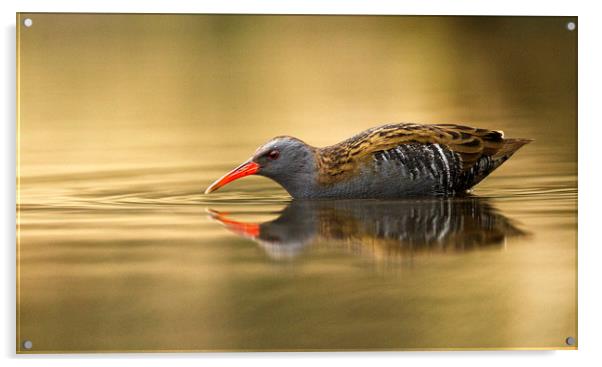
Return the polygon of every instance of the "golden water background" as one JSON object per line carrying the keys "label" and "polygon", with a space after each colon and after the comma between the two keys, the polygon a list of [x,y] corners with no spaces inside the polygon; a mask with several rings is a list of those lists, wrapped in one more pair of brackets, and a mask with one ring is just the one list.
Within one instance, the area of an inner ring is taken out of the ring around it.
{"label": "golden water background", "polygon": [[[567,30],[568,17],[249,16],[220,15],[20,14],[18,18],[18,296],[17,343],[32,340],[32,352],[215,350],[267,350],[465,348],[562,348],[568,336],[576,336],[577,133],[576,64],[577,31]],[[315,146],[329,145],[377,124],[403,121],[464,124],[504,130],[507,136],[535,139],[482,183],[468,200],[329,203],[297,207],[279,186],[260,177],[245,178],[210,196],[201,194],[210,182],[249,157],[257,146],[275,135],[294,135]],[[260,223],[264,237],[248,238],[226,221]],[[33,27],[22,27],[25,17],[33,19]]]}

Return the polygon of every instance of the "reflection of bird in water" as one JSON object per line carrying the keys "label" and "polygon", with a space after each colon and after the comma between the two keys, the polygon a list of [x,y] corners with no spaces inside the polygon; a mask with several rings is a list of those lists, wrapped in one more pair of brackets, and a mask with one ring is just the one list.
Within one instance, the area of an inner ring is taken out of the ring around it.
{"label": "reflection of bird in water", "polygon": [[276,220],[263,223],[248,223],[236,221],[217,211],[209,210],[210,216],[236,234],[255,240],[272,258],[288,258],[296,256],[308,245],[323,244],[345,246],[354,252],[375,257],[392,257],[423,252],[456,252],[488,246],[503,245],[507,237],[523,235],[522,231],[514,226],[510,220],[501,214],[483,199],[468,197],[456,199],[427,199],[423,200],[385,201],[360,200],[356,201],[292,201]]}
{"label": "reflection of bird in water", "polygon": [[253,157],[210,185],[204,193],[209,193],[237,179],[254,174],[271,178],[285,188],[293,198],[327,198],[334,199],[373,198],[377,199],[432,195],[447,196],[465,192],[482,180],[531,140],[503,138],[503,132],[457,125],[391,124],[369,129],[335,145],[322,148],[313,147],[298,139],[288,136],[276,137],[257,149]]}

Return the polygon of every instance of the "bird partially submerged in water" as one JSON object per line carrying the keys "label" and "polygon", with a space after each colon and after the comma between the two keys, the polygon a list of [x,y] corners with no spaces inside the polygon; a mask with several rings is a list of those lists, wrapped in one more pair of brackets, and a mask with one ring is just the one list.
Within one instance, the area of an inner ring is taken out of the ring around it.
{"label": "bird partially submerged in water", "polygon": [[254,174],[271,178],[283,187],[295,199],[401,198],[410,196],[449,195],[464,193],[485,178],[531,139],[505,138],[503,132],[454,124],[423,125],[410,123],[384,125],[366,130],[338,144],[321,148],[313,147],[294,137],[282,136],[274,138],[258,148],[251,158],[210,185],[205,191],[206,195],[239,178]]}

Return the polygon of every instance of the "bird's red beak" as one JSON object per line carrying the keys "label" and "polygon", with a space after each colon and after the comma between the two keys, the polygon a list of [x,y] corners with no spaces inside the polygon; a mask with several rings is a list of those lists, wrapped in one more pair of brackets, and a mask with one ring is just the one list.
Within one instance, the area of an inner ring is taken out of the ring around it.
{"label": "bird's red beak", "polygon": [[254,174],[258,172],[260,167],[259,164],[249,160],[250,161],[245,162],[236,168],[226,174],[214,182],[205,190],[205,194],[208,194],[219,189],[221,187],[237,179],[250,175]]}

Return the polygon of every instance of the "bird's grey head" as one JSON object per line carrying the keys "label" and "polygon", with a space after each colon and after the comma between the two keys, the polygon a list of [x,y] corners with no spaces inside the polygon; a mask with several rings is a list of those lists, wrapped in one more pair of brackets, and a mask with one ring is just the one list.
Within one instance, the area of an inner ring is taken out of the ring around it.
{"label": "bird's grey head", "polygon": [[315,181],[316,167],[314,149],[299,139],[287,136],[281,136],[272,139],[257,149],[251,160],[259,165],[258,174],[272,179],[282,186],[294,197],[299,197],[299,190],[305,190]]}
{"label": "bird's grey head", "polygon": [[216,190],[230,182],[249,175],[256,174],[270,178],[278,183],[295,198],[307,196],[316,181],[315,149],[298,139],[288,136],[280,136],[272,139],[258,148],[252,157],[210,185],[205,192],[207,194]]}

